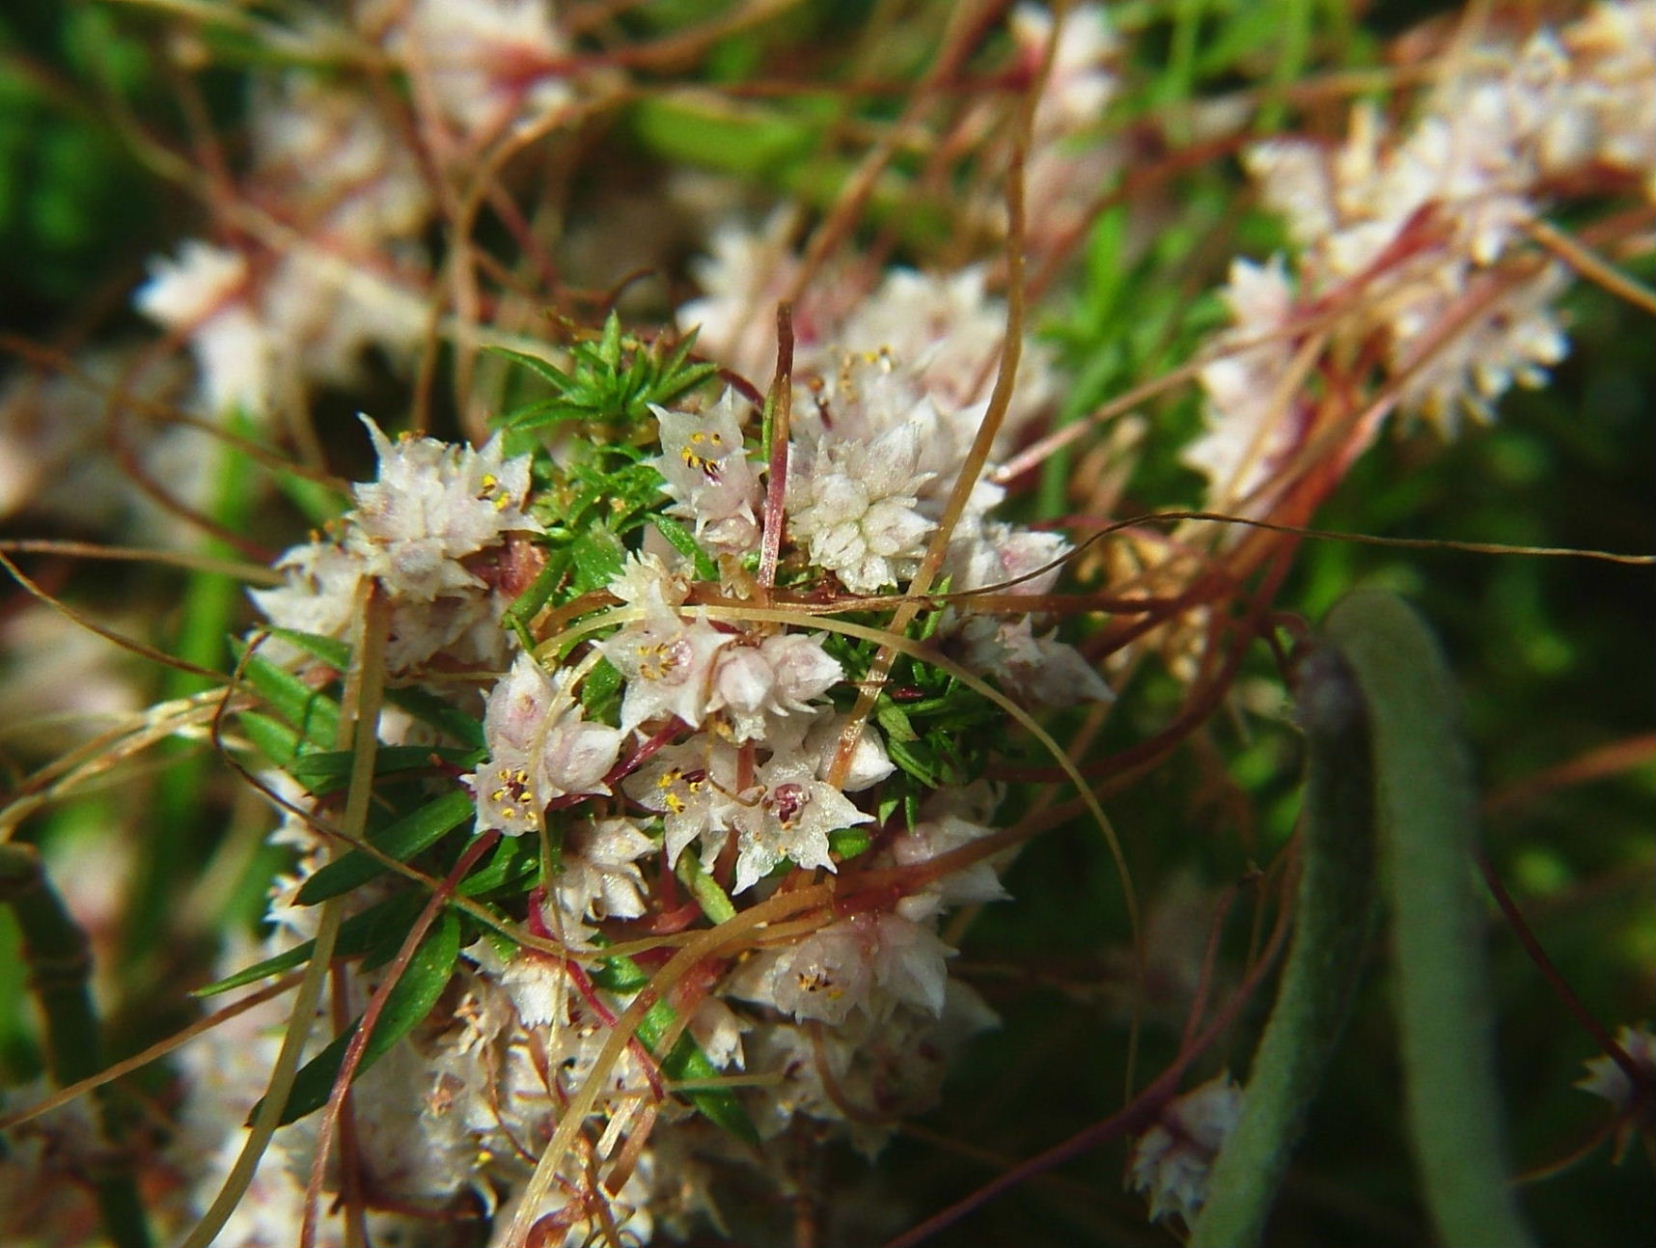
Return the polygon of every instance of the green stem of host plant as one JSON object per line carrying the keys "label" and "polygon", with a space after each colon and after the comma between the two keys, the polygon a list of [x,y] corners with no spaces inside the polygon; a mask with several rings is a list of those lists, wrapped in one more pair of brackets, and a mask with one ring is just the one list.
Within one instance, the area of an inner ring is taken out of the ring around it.
{"label": "green stem of host plant", "polygon": [[1478,807],[1468,754],[1459,733],[1459,707],[1450,673],[1431,635],[1412,609],[1391,594],[1360,590],[1331,611],[1323,631],[1352,669],[1366,705],[1376,774],[1375,807],[1380,836],[1381,878],[1388,904],[1409,1129],[1429,1208],[1445,1248],[1525,1247],[1533,1242],[1521,1218],[1509,1179],[1492,1040],[1493,1025],[1482,935],[1484,914],[1472,871]]}
{"label": "green stem of host plant", "polygon": [[1300,866],[1293,941],[1273,1011],[1255,1056],[1238,1125],[1215,1162],[1208,1200],[1192,1231],[1191,1248],[1248,1248],[1262,1241],[1266,1222],[1310,1106],[1346,1023],[1374,922],[1374,772],[1363,700],[1352,672],[1336,649],[1324,646],[1308,655],[1301,670],[1297,704],[1309,751],[1305,813],[1300,836]]}
{"label": "green stem of host plant", "polygon": [[[45,1051],[53,1081],[63,1087],[100,1073],[104,1067],[99,1025],[89,990],[90,954],[86,938],[46,879],[37,850],[27,845],[0,844],[0,900],[10,905],[20,928],[24,960],[31,971],[31,986],[45,1021]],[[140,1193],[120,1148],[120,1120],[109,1086],[96,1091],[100,1122],[108,1152],[91,1166],[94,1191],[106,1232],[116,1248],[147,1248],[151,1243]]]}

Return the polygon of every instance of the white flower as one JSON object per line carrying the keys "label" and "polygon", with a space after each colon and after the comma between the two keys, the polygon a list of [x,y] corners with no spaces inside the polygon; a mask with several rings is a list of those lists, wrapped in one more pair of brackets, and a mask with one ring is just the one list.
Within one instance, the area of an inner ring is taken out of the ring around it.
{"label": "white flower", "polygon": [[567,794],[609,794],[604,778],[616,763],[623,736],[621,730],[585,720],[577,702],[529,656],[520,653],[509,672],[490,692],[483,725],[491,759],[467,779],[476,795],[479,829],[495,829],[514,836],[540,827],[549,801]]}
{"label": "white flower", "polygon": [[776,718],[814,711],[810,703],[843,678],[843,667],[820,646],[821,634],[811,637],[795,633],[770,636],[757,646],[734,645],[724,650],[716,663],[711,709],[725,711],[734,740],[742,741],[766,738],[768,725]]}
{"label": "white flower", "polygon": [[[522,1025],[533,1028],[549,1027],[562,1028],[569,1024],[577,994],[568,966],[561,960],[531,949],[519,948],[503,955],[489,939],[480,939],[463,951],[466,957],[476,964],[490,988],[496,993],[503,991]],[[490,1018],[472,1042],[479,1047],[492,1043],[501,1020]]]}
{"label": "white flower", "polygon": [[669,570],[660,557],[651,553],[628,553],[622,571],[605,588],[625,604],[649,607],[662,612],[683,604],[688,592],[687,582]]}
{"label": "white flower", "polygon": [[296,546],[285,553],[273,566],[285,574],[285,583],[277,588],[250,591],[249,595],[274,626],[325,636],[340,637],[347,635],[355,613],[363,567],[360,557],[333,542],[319,541]]}
{"label": "white flower", "polygon": [[825,651],[821,643],[825,634],[786,633],[767,638],[759,648],[777,676],[772,698],[776,714],[787,714],[809,710],[808,703],[824,694],[845,677],[841,664]]}
{"label": "white flower", "polygon": [[[995,862],[981,859],[929,882],[925,887],[910,893],[897,902],[897,912],[911,921],[922,922],[948,907],[1006,899],[1009,895],[1001,883]],[[945,810],[899,833],[892,841],[888,852],[895,863],[902,866],[917,866],[990,835],[994,829],[969,820],[954,811]]]}
{"label": "white flower", "polygon": [[[980,264],[947,276],[935,276],[897,267],[886,274],[879,288],[856,308],[835,340],[846,351],[906,378],[914,396],[930,399],[946,425],[956,455],[963,457],[989,404],[1008,323],[1005,304],[986,293],[987,270]],[[996,446],[1003,450],[1054,395],[1056,385],[1050,349],[1027,339],[1023,345],[1011,403],[997,435]],[[952,488],[958,462],[942,470],[942,489]]]}
{"label": "white flower", "polygon": [[1084,700],[1109,702],[1115,696],[1094,666],[1077,649],[1057,639],[1056,632],[1037,637],[1030,615],[1009,619],[976,614],[967,618],[958,632],[965,646],[963,658],[967,666],[997,679],[1007,690],[1033,703],[1053,707],[1067,707]]}
{"label": "white flower", "polygon": [[1167,1103],[1158,1122],[1138,1138],[1129,1161],[1129,1184],[1135,1189],[1148,1195],[1152,1220],[1175,1213],[1189,1223],[1205,1203],[1209,1173],[1222,1145],[1240,1118],[1243,1092],[1226,1076],[1220,1076]]}
{"label": "white flower", "polygon": [[[1066,12],[1035,114],[1035,131],[1049,142],[1098,121],[1115,88],[1114,76],[1105,66],[1119,48],[1104,7],[1096,4],[1081,4]],[[1012,15],[1009,26],[1021,59],[1033,70],[1038,69],[1055,19],[1047,9],[1034,3],[1019,3]]]}
{"label": "white flower", "polygon": [[1001,587],[997,592],[1025,595],[1041,595],[1050,591],[1063,570],[1062,560],[1072,549],[1069,542],[1059,533],[1021,529],[999,521],[986,521],[976,525],[962,525],[967,531],[954,536],[943,568],[955,592]]}
{"label": "white flower", "polygon": [[507,636],[500,623],[505,604],[498,595],[475,593],[460,597],[441,597],[430,603],[411,601],[393,602],[386,651],[387,668],[397,673],[421,666],[440,652],[462,666],[485,670],[498,670],[507,660]]}
{"label": "white flower", "polygon": [[747,455],[738,418],[738,399],[735,390],[727,390],[715,406],[702,414],[653,407],[659,425],[662,456],[650,461],[664,476],[668,493],[676,500],[668,513],[694,520],[696,536],[717,549],[739,554],[752,549],[760,536],[754,510],[760,490],[757,470]]}
{"label": "white flower", "polygon": [[1281,255],[1262,266],[1240,259],[1233,262],[1223,297],[1230,312],[1233,328],[1217,338],[1217,356],[1202,367],[1199,375],[1208,399],[1204,411],[1205,432],[1181,452],[1180,461],[1209,478],[1211,498],[1238,499],[1247,496],[1271,476],[1271,470],[1293,445],[1297,397],[1281,392],[1298,344],[1292,334],[1283,331],[1294,313],[1295,295]]}
{"label": "white flower", "polygon": [[320,233],[362,250],[384,246],[388,240],[415,238],[432,214],[432,195],[421,176],[416,155],[394,127],[388,125],[364,92],[292,70],[268,86],[256,79],[248,116],[252,131],[250,143],[257,157],[257,180],[306,221],[309,235]]}
{"label": "white flower", "polygon": [[[357,547],[319,540],[289,549],[274,565],[286,575],[283,586],[249,593],[274,626],[340,639],[351,638],[367,563]],[[422,665],[440,652],[473,667],[497,668],[504,659],[505,635],[500,626],[501,602],[494,596],[471,591],[462,596],[441,597],[431,602],[392,601],[385,652],[388,670],[401,673]],[[279,663],[299,658],[303,651],[280,639],[271,639],[260,652]]]}
{"label": "white flower", "polygon": [[774,758],[759,769],[755,786],[739,795],[739,803],[732,820],[738,831],[739,845],[734,891],[739,893],[754,885],[786,858],[798,867],[836,869],[830,855],[828,833],[853,825],[872,821],[872,817],[858,810],[838,789],[816,779],[811,766],[797,759]]}
{"label": "white flower", "polygon": [[[875,444],[889,436],[913,440],[916,450],[912,468],[914,509],[929,521],[941,519],[988,407],[988,394],[965,405],[943,385],[930,389],[934,379],[920,364],[883,348],[831,353],[838,365],[824,374],[796,368],[791,475],[810,474],[820,442]],[[958,540],[1004,497],[1005,490],[979,474],[953,539]],[[964,364],[958,375],[946,368],[936,376],[940,382],[978,375]]]}
{"label": "white flower", "polygon": [[684,849],[695,841],[703,842],[703,864],[711,863],[725,843],[732,819],[741,806],[735,798],[738,758],[735,748],[710,734],[700,734],[685,742],[662,749],[635,773],[622,781],[623,790],[630,799],[663,816],[668,864],[673,866]]}
{"label": "white flower", "polygon": [[[645,914],[650,891],[638,862],[657,850],[656,842],[626,819],[607,819],[574,824],[565,833],[561,871],[550,894],[565,916],[575,921],[635,918]],[[565,939],[570,935],[566,924]]]}
{"label": "white flower", "polygon": [[[1303,300],[1338,299],[1353,305],[1334,350],[1347,358],[1379,345],[1399,389],[1399,410],[1423,414],[1453,435],[1463,410],[1487,421],[1494,401],[1514,382],[1538,385],[1568,347],[1552,302],[1564,284],[1561,270],[1550,269],[1511,286],[1516,273],[1494,271],[1559,192],[1603,182],[1611,169],[1633,174],[1656,190],[1656,4],[1598,5],[1588,17],[1556,34],[1542,29],[1519,45],[1501,38],[1464,51],[1464,63],[1435,87],[1413,127],[1395,132],[1375,107],[1355,109],[1348,140],[1329,151],[1299,141],[1264,144],[1247,157],[1268,204],[1288,216],[1292,237],[1305,250],[1298,266]],[[1285,340],[1274,350],[1214,363],[1203,374],[1212,404],[1209,434],[1184,457],[1216,480],[1245,463],[1237,491],[1244,492],[1297,437],[1298,404],[1285,404],[1275,428],[1263,428],[1263,398],[1294,344]]]}
{"label": "white flower", "polygon": [[832,571],[851,592],[870,593],[908,579],[918,569],[927,538],[935,526],[916,510],[917,493],[930,477],[916,470],[919,446],[914,428],[904,423],[869,443],[822,436],[812,454],[799,456],[797,472],[791,464],[787,491],[790,529],[795,540],[805,545],[813,563]]}
{"label": "white flower", "polygon": [[529,486],[529,456],[505,460],[499,434],[479,451],[430,439],[407,437],[392,443],[371,419],[363,417],[381,462],[377,481],[352,489],[357,506],[346,545],[362,557],[367,574],[377,576],[395,598],[428,603],[441,596],[466,595],[483,584],[459,562],[467,556],[497,544],[513,531],[541,532],[541,526],[521,510]]}
{"label": "white flower", "polygon": [[[1618,1110],[1627,1110],[1635,1103],[1635,1085],[1618,1062],[1607,1054],[1585,1061],[1587,1074],[1576,1082],[1573,1086],[1605,1100]],[[1656,1033],[1647,1027],[1623,1025],[1616,1036],[1617,1043],[1634,1064],[1643,1071],[1647,1089],[1656,1085]]]}
{"label": "white flower", "polygon": [[955,952],[926,927],[894,914],[863,913],[821,928],[788,947],[751,958],[727,988],[734,996],[774,1006],[802,1021],[814,1019],[838,1026],[857,1008],[875,1022],[888,1017],[895,1005],[907,1005],[939,1018],[943,1012],[947,985],[946,960]]}
{"label": "white flower", "polygon": [[[1114,183],[1127,156],[1126,144],[1097,132],[1105,109],[1117,89],[1117,79],[1109,64],[1119,48],[1103,5],[1083,4],[1064,12],[1053,55],[1035,110],[1033,140],[1025,168],[1027,243],[1035,253],[1049,252],[1088,227],[1100,187]],[[1046,8],[1025,2],[1015,9],[1010,22],[1018,71],[1032,79],[1039,73],[1055,18]],[[981,210],[1003,235],[1008,226],[1004,205],[990,198]]]}
{"label": "white flower", "polygon": [[628,626],[604,642],[600,650],[627,681],[621,712],[621,729],[627,732],[648,721],[672,714],[692,728],[699,727],[710,708],[715,657],[734,637],[718,631],[702,617],[686,620],[658,598],[647,606],[648,615],[642,624]]}
{"label": "white flower", "polygon": [[702,1000],[691,1019],[690,1030],[703,1052],[714,1066],[723,1069],[731,1067],[742,1069],[745,1063],[741,1035],[750,1025],[717,997],[709,996]]}
{"label": "white flower", "polygon": [[[860,792],[887,778],[897,769],[890,759],[879,730],[873,723],[864,721],[842,787],[845,792]],[[830,714],[816,719],[805,734],[800,749],[806,758],[814,761],[816,774],[819,779],[826,779],[832,770],[850,715]]]}
{"label": "white flower", "polygon": [[[395,365],[404,365],[425,331],[405,287],[427,280],[418,262],[412,260],[405,275],[387,271],[387,259],[396,253],[386,242],[378,242],[372,254],[345,258],[319,249],[290,251],[275,261],[260,287],[257,309],[266,332],[279,351],[280,369],[341,386],[362,385],[362,357],[367,348],[378,347]],[[401,288],[395,281],[399,276],[409,279]]]}
{"label": "white flower", "polygon": [[245,256],[199,241],[184,242],[177,261],[159,258],[150,261],[151,280],[135,295],[138,310],[188,341],[198,364],[206,405],[215,414],[241,409],[261,415],[270,408],[277,352],[260,315],[248,298],[251,279]]}
{"label": "white flower", "polygon": [[1649,140],[1656,131],[1656,5],[1646,0],[1596,4],[1583,19],[1569,26],[1563,35],[1575,69],[1574,114],[1570,122],[1589,138],[1565,150],[1588,148],[1603,163],[1641,176],[1647,196],[1656,197],[1656,145]]}
{"label": "white flower", "polygon": [[1493,403],[1515,382],[1529,389],[1546,384],[1547,369],[1565,359],[1570,344],[1552,305],[1569,282],[1565,268],[1555,264],[1509,291],[1501,294],[1445,339],[1442,325],[1457,319],[1457,306],[1485,295],[1491,278],[1472,279],[1456,295],[1437,298],[1425,295],[1399,313],[1393,323],[1392,356],[1397,373],[1409,372],[1401,390],[1400,405],[1420,412],[1451,434],[1457,429],[1461,410],[1484,422],[1493,419]]}
{"label": "white flower", "polygon": [[[697,349],[762,388],[771,375],[777,359],[776,308],[788,295],[801,265],[788,242],[795,212],[785,206],[776,210],[764,224],[754,227],[731,221],[713,231],[708,255],[692,263],[692,273],[706,294],[680,307],[675,318],[682,331],[698,330]],[[842,267],[831,262],[805,290],[793,310],[796,377],[837,325],[852,302],[864,294],[863,288],[848,279]]]}
{"label": "white flower", "polygon": [[552,22],[544,0],[416,0],[408,6],[388,5],[392,12],[406,11],[402,25],[393,31],[388,47],[429,85],[439,109],[471,135],[489,135],[513,121],[527,122],[564,106],[573,93],[559,73],[568,54],[563,36]]}

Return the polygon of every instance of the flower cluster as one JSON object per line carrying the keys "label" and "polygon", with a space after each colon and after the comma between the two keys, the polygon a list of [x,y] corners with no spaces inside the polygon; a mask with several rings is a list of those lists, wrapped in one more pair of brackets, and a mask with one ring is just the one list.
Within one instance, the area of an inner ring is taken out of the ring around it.
{"label": "flower cluster", "polygon": [[272,626],[347,641],[370,583],[377,585],[390,607],[391,621],[386,650],[389,669],[399,673],[422,666],[439,654],[471,665],[497,663],[505,652],[499,617],[506,604],[498,555],[512,536],[537,533],[541,526],[523,510],[530,476],[528,457],[505,458],[498,436],[480,450],[451,446],[426,437],[393,441],[365,418],[381,463],[378,481],[354,487],[355,506],[335,535],[291,549],[276,563],[287,579],[282,587],[252,593]]}
{"label": "flower cluster", "polygon": [[254,207],[224,226],[235,241],[186,241],[173,256],[154,259],[151,280],[136,296],[140,311],[189,344],[200,371],[201,405],[214,417],[239,409],[259,418],[302,402],[305,384],[347,383],[357,378],[369,348],[404,361],[427,331],[424,295],[432,263],[423,240],[442,198],[402,130],[417,126],[436,150],[440,178],[461,174],[464,158],[504,132],[554,121],[574,98],[564,37],[542,0],[415,1],[407,4],[376,1],[355,6],[346,29],[330,32],[322,22],[294,37],[323,51],[330,40],[365,39],[386,64],[420,86],[410,100],[413,116],[388,115],[368,88],[298,68],[254,81],[251,165],[239,190]]}
{"label": "flower cluster", "polygon": [[1220,1076],[1171,1101],[1163,1110],[1157,1122],[1137,1140],[1129,1164],[1128,1184],[1148,1197],[1152,1219],[1159,1220],[1172,1214],[1190,1225],[1205,1203],[1209,1178],[1216,1157],[1241,1117],[1242,1091],[1226,1076]]}
{"label": "flower cluster", "polygon": [[[795,359],[795,416],[785,457],[766,457],[757,410],[734,390],[696,390],[583,448],[502,432],[479,451],[385,433],[366,420],[380,468],[332,530],[279,559],[286,583],[253,596],[279,634],[262,651],[326,681],[326,645],[353,644],[370,593],[385,603],[387,670],[463,715],[481,683],[480,748],[454,780],[470,793],[476,836],[500,836],[512,861],[545,863],[519,896],[525,930],[567,951],[567,957],[477,940],[452,970],[461,1005],[427,1021],[416,1052],[399,1051],[397,1079],[419,1090],[418,1130],[443,1164],[405,1156],[391,1136],[363,1141],[376,1182],[413,1205],[455,1208],[471,1190],[503,1220],[528,1181],[506,1141],[551,1138],[559,1105],[598,1079],[594,1153],[561,1158],[561,1204],[536,1210],[578,1243],[597,1201],[640,1239],[665,1211],[661,1149],[695,1152],[706,1106],[662,1093],[658,1054],[636,1044],[599,1062],[637,984],[603,951],[615,941],[731,916],[826,876],[850,899],[864,876],[898,879],[779,938],[708,964],[673,997],[706,1075],[742,1070],[760,1082],[720,1112],[763,1138],[805,1116],[838,1124],[865,1148],[877,1148],[894,1116],[929,1103],[950,1050],[994,1017],[970,989],[951,979],[938,921],[954,907],[1003,898],[993,837],[998,792],[970,775],[983,750],[924,727],[929,713],[963,723],[1000,717],[994,702],[946,673],[959,663],[1015,701],[1061,706],[1110,694],[1089,663],[1024,610],[973,611],[970,597],[937,611],[921,632],[940,666],[912,714],[882,694],[878,724],[854,709],[879,647],[791,604],[866,603],[905,588],[935,544],[944,585],[1038,596],[1052,589],[1070,545],[1059,533],[1031,531],[991,516],[1001,488],[961,482],[988,407],[1000,307],[987,297],[981,269],[942,279],[899,270],[828,340],[806,345]],[[604,480],[590,532],[556,523],[543,498],[566,498],[576,480]],[[519,603],[532,579],[561,618],[587,617],[572,642],[541,634]],[[1010,430],[1035,416],[1052,386],[1039,350],[1029,378],[1014,391]],[[271,914],[294,936],[307,924],[302,873],[279,894]],[[443,743],[430,726],[392,716],[380,724],[387,746]],[[580,1175],[625,1157],[625,1175],[595,1190]],[[388,900],[382,887],[350,894],[354,916]],[[387,1086],[379,1068],[359,1086],[359,1113]],[[302,1122],[281,1137],[298,1165],[309,1146]],[[952,532],[941,528],[954,493],[965,497]],[[601,577],[585,568],[603,550],[616,560]],[[368,973],[355,984],[364,1001],[380,980]],[[510,607],[528,633],[507,628]]]}
{"label": "flower cluster", "polygon": [[1206,433],[1184,451],[1184,461],[1207,477],[1216,508],[1259,512],[1319,424],[1307,381],[1317,357],[1297,361],[1317,332],[1328,333],[1328,360],[1380,360],[1389,397],[1384,407],[1425,416],[1452,433],[1464,412],[1484,421],[1512,382],[1537,386],[1568,351],[1563,324],[1553,305],[1567,283],[1564,266],[1537,253],[1529,239],[1553,204],[1590,186],[1624,183],[1656,195],[1656,153],[1648,139],[1656,122],[1656,4],[1631,0],[1599,4],[1572,26],[1538,32],[1519,42],[1495,38],[1444,53],[1454,64],[1409,129],[1394,128],[1371,106],[1355,110],[1348,139],[1327,145],[1300,138],[1269,141],[1250,150],[1247,161],[1267,204],[1283,215],[1297,253],[1292,264],[1236,262],[1223,295],[1233,323],[1201,376],[1207,399]]}

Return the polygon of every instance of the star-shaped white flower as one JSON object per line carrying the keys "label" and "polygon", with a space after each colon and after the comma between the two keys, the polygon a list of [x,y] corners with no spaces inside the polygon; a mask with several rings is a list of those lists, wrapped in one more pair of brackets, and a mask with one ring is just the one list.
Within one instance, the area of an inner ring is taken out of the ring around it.
{"label": "star-shaped white flower", "polygon": [[701,841],[703,863],[712,863],[725,842],[732,819],[741,808],[735,797],[738,757],[733,746],[709,734],[699,734],[685,742],[662,749],[638,771],[621,782],[624,792],[634,801],[663,816],[668,863],[675,866],[680,853],[693,842]]}
{"label": "star-shaped white flower", "polygon": [[801,867],[820,867],[836,870],[829,853],[828,833],[873,819],[858,809],[838,789],[815,778],[812,766],[796,758],[773,759],[760,768],[755,786],[740,795],[740,805],[733,819],[740,839],[734,891],[740,892],[754,885],[786,858]]}
{"label": "star-shaped white flower", "polygon": [[621,728],[626,733],[646,721],[674,715],[691,727],[699,727],[710,708],[715,657],[732,639],[732,635],[718,631],[702,617],[685,618],[653,593],[645,605],[648,613],[642,624],[629,625],[603,643],[601,649],[606,658],[627,680],[621,712]]}
{"label": "star-shaped white flower", "polygon": [[621,730],[585,720],[578,703],[528,655],[520,655],[489,696],[484,721],[485,735],[491,758],[468,778],[476,796],[479,829],[497,829],[512,837],[541,827],[547,804],[556,797],[572,794],[609,794],[604,778],[615,765],[624,736]]}
{"label": "star-shaped white flower", "polygon": [[1242,1107],[1242,1090],[1224,1074],[1167,1103],[1157,1123],[1138,1138],[1129,1162],[1129,1183],[1149,1198],[1153,1221],[1175,1213],[1189,1224],[1205,1203],[1210,1170],[1222,1145],[1239,1120]]}
{"label": "star-shaped white flower", "polygon": [[753,549],[760,533],[753,509],[760,492],[758,471],[747,456],[738,416],[737,393],[728,389],[718,403],[705,412],[684,412],[652,407],[659,423],[662,456],[650,461],[663,475],[668,493],[676,500],[668,513],[694,521],[696,536],[717,549],[740,553]]}
{"label": "star-shaped white flower", "polygon": [[821,634],[810,636],[795,633],[770,636],[758,645],[733,645],[721,653],[715,668],[711,709],[724,711],[733,740],[770,740],[770,728],[776,720],[816,711],[811,703],[844,677],[842,665],[821,647]]}

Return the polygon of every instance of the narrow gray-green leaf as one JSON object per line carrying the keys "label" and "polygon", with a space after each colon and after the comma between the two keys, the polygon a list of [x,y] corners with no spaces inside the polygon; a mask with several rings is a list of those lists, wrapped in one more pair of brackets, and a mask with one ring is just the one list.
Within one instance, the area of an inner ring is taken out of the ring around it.
{"label": "narrow gray-green leaf", "polygon": [[238,723],[248,739],[276,767],[286,768],[304,753],[305,741],[300,733],[281,720],[253,711],[243,711],[238,714]]}
{"label": "narrow gray-green leaf", "polygon": [[[297,729],[309,743],[331,749],[337,737],[340,709],[336,700],[310,687],[300,678],[256,654],[246,659],[241,670],[243,679],[268,702],[270,706]],[[245,651],[245,644],[234,642],[238,655]]]}
{"label": "narrow gray-green leaf", "polygon": [[1482,929],[1484,916],[1471,869],[1478,810],[1469,757],[1459,732],[1459,707],[1450,673],[1429,632],[1409,606],[1390,594],[1366,590],[1349,596],[1328,615],[1324,633],[1351,666],[1367,705],[1376,772],[1376,810],[1380,835],[1382,884],[1388,904],[1410,1133],[1431,1214],[1445,1248],[1523,1248],[1533,1242],[1522,1220],[1509,1179],[1495,1060]]}
{"label": "narrow gray-green leaf", "polygon": [[[387,1002],[365,1047],[354,1077],[358,1078],[394,1045],[429,1015],[447,984],[460,951],[461,925],[453,911],[445,911],[434,923],[396,984],[389,990]],[[280,1119],[282,1125],[298,1120],[326,1104],[347,1049],[359,1023],[355,1021],[298,1072]],[[249,1115],[250,1119],[258,1113],[258,1104]]]}
{"label": "narrow gray-green leaf", "polygon": [[[462,789],[454,789],[368,836],[369,842],[393,859],[403,862],[428,848],[443,836],[466,821],[475,812],[475,803],[471,794]],[[304,883],[296,897],[298,904],[310,905],[344,893],[381,874],[386,869],[376,860],[360,850],[354,850],[320,868]]]}
{"label": "narrow gray-green leaf", "polygon": [[[386,690],[387,700],[470,746],[482,748],[485,740],[481,722],[426,690],[411,686]],[[341,671],[346,671],[350,662],[350,647],[346,642],[297,630],[271,627],[270,634],[293,644]]]}
{"label": "narrow gray-green leaf", "polygon": [[1297,709],[1308,743],[1307,795],[1300,837],[1300,868],[1292,944],[1282,974],[1277,999],[1253,1061],[1240,1120],[1214,1164],[1206,1205],[1192,1229],[1191,1248],[1250,1248],[1261,1241],[1275,1196],[1286,1172],[1306,1114],[1345,1025],[1374,918],[1374,780],[1363,697],[1349,667],[1336,649],[1324,646],[1310,653],[1301,670]]}
{"label": "narrow gray-green leaf", "polygon": [[667,541],[681,554],[693,561],[698,580],[717,581],[719,576],[717,565],[696,541],[692,533],[686,526],[669,516],[652,513],[648,518]]}
{"label": "narrow gray-green leaf", "polygon": [[[458,767],[471,768],[487,756],[480,750],[465,750],[427,746],[384,746],[375,752],[375,775],[380,776],[432,768],[434,759]],[[320,795],[343,788],[349,783],[355,757],[353,751],[317,751],[295,757],[287,767],[289,773],[312,793]]]}
{"label": "narrow gray-green leaf", "polygon": [[[418,893],[409,892],[393,896],[345,920],[340,927],[334,950],[336,958],[347,958],[363,955],[384,944],[389,935],[404,936],[425,902]],[[204,998],[247,985],[305,964],[311,958],[315,941],[307,941],[191,992],[195,998]]]}

